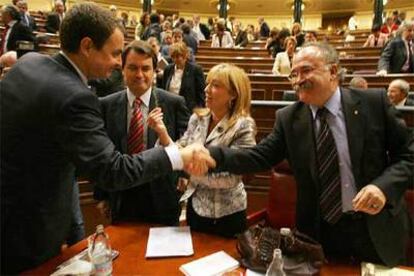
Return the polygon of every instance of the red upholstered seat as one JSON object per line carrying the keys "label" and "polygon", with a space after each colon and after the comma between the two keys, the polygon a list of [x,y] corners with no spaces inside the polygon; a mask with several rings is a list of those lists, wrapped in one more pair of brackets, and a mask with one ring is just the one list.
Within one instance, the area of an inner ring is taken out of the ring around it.
{"label": "red upholstered seat", "polygon": [[274,168],[271,174],[271,180],[267,208],[254,213],[248,216],[248,224],[251,225],[257,223],[262,220],[264,220],[266,224],[275,228],[286,227],[294,228],[295,224],[296,206],[296,184],[294,178],[287,162],[285,160]]}

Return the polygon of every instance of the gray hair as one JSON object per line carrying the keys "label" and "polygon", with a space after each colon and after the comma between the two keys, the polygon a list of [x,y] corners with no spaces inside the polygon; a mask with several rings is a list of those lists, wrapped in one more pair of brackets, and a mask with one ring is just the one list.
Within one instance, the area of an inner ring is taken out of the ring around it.
{"label": "gray hair", "polygon": [[357,88],[361,89],[365,83],[366,85],[367,83],[367,82],[365,78],[358,76],[354,77],[353,77],[349,83],[349,86],[352,88]]}
{"label": "gray hair", "polygon": [[337,52],[334,47],[324,42],[310,42],[304,44],[299,52],[306,48],[313,47],[317,48],[320,52],[314,54],[317,55],[321,56],[327,65],[334,64],[338,67],[337,73],[337,78],[341,84],[345,77],[346,70],[341,67],[339,63],[339,58]]}
{"label": "gray hair", "polygon": [[402,24],[401,24],[396,33],[398,35],[402,35],[403,32],[410,28],[414,28],[414,22],[412,21],[407,21]]}
{"label": "gray hair", "polygon": [[396,79],[392,81],[389,86],[393,85],[397,86],[400,90],[400,91],[406,95],[408,95],[408,93],[410,90],[410,86],[408,82],[402,79]]}

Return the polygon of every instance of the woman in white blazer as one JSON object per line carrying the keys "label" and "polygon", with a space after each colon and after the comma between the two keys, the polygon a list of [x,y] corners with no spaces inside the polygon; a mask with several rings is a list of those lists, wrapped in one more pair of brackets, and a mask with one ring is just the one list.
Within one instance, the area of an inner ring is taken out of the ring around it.
{"label": "woman in white blazer", "polygon": [[226,31],[224,24],[220,23],[219,21],[216,25],[216,27],[217,33],[212,36],[212,40],[211,47],[216,48],[233,48],[234,44],[233,39],[230,33],[231,32]]}
{"label": "woman in white blazer", "polygon": [[285,51],[277,54],[275,60],[274,65],[272,71],[273,74],[278,75],[289,75],[291,71],[291,62],[293,58],[295,51],[296,45],[296,41],[295,37],[291,36],[285,39],[284,44]]}
{"label": "woman in white blazer", "polygon": [[[176,143],[183,147],[195,143],[200,143],[206,146],[227,146],[233,148],[246,148],[255,145],[256,125],[250,114],[251,88],[247,74],[239,67],[228,64],[220,64],[213,67],[208,74],[206,90],[206,104],[207,108],[196,110],[189,120],[187,131]],[[236,175],[225,172],[211,173],[200,177],[191,176],[186,190],[181,200],[188,199],[187,208],[187,222],[193,230],[211,233],[233,238],[235,234],[243,232],[246,228],[246,219],[247,197],[241,175]],[[162,122],[162,117],[158,114],[151,117],[148,124],[159,134],[161,144],[165,145],[170,143],[171,139],[163,139],[167,134]]]}

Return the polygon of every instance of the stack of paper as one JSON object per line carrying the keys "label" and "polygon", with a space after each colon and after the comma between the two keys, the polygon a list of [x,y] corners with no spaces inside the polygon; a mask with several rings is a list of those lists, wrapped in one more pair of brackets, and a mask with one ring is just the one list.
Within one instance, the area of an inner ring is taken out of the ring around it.
{"label": "stack of paper", "polygon": [[226,272],[231,271],[239,267],[239,262],[235,259],[223,251],[220,251],[215,253],[199,259],[183,265],[180,267],[180,271],[184,273],[185,275],[190,276],[207,276],[220,275]]}
{"label": "stack of paper", "polygon": [[190,228],[187,226],[183,227],[162,227],[150,228],[149,232],[149,236],[147,246],[146,257],[158,257],[181,256],[189,256],[194,254],[191,235]]}

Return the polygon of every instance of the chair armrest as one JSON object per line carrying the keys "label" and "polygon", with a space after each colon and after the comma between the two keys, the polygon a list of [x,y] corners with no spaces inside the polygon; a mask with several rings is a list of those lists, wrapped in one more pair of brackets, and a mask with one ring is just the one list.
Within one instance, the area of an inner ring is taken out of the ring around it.
{"label": "chair armrest", "polygon": [[251,214],[247,216],[247,225],[249,226],[253,226],[251,225],[258,224],[260,221],[265,220],[266,222],[267,216],[267,211],[266,209],[262,209],[258,211]]}

